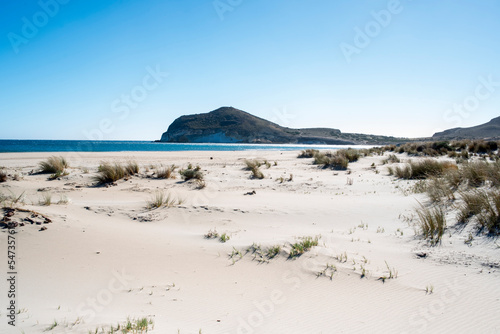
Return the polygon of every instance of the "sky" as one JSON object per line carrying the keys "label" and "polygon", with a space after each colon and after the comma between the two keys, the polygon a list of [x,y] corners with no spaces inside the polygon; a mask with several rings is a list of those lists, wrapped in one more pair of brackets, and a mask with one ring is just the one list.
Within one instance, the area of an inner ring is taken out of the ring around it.
{"label": "sky", "polygon": [[423,137],[448,128],[478,125],[500,115],[500,0],[438,0],[274,0],[39,0],[0,0],[0,139],[156,140],[178,116],[189,114],[205,113],[223,106],[231,106],[291,128],[328,127],[350,132],[408,137]]}

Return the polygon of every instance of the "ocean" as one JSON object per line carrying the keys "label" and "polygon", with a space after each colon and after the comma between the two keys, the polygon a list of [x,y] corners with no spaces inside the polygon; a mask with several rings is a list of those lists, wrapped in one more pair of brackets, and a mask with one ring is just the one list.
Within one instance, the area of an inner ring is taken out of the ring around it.
{"label": "ocean", "polygon": [[[11,152],[106,152],[139,151],[231,151],[254,150],[290,150],[313,149],[338,149],[345,148],[348,146],[336,145],[307,145],[285,144],[225,144],[211,143],[207,144],[193,143],[163,143],[147,141],[92,141],[70,140],[0,140],[0,153]],[[367,148],[372,146],[358,146],[351,147],[362,148]]]}

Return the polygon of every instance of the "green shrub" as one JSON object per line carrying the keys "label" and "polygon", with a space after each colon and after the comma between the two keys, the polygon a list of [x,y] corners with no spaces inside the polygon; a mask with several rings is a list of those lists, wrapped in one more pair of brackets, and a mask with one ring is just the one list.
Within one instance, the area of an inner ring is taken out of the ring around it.
{"label": "green shrub", "polygon": [[202,174],[200,166],[193,167],[190,163],[187,168],[179,171],[179,173],[185,182],[192,179],[201,180],[205,179],[204,178],[203,173]]}

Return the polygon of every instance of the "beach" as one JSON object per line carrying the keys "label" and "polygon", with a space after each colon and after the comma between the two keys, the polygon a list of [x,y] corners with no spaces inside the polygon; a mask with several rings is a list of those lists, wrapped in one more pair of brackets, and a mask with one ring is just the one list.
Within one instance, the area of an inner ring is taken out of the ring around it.
{"label": "beach", "polygon": [[[421,238],[415,209],[428,198],[411,190],[417,181],[397,179],[389,174],[383,162],[388,154],[363,157],[349,165],[348,170],[321,169],[310,158],[298,159],[299,151],[252,151],[156,152],[0,153],[0,165],[9,176],[7,182],[0,183],[0,193],[10,198],[2,206],[16,209],[11,220],[24,223],[15,227],[16,288],[15,327],[9,325],[7,293],[2,293],[1,331],[8,333],[108,333],[111,327],[136,319],[148,318],[150,333],[500,333],[500,246],[496,238],[479,236],[467,241],[467,233],[449,226],[439,245],[433,246]],[[113,185],[97,186],[93,178],[103,161],[125,164],[132,161],[138,164],[140,173],[120,179]],[[68,163],[67,174],[50,180],[48,174],[38,174],[39,164],[51,156],[64,156]],[[183,180],[178,172],[189,165],[200,166],[204,183]],[[0,232],[3,277],[8,276],[7,249],[9,228]],[[263,179],[253,178],[245,163],[249,159],[262,160]],[[157,179],[155,172],[172,165],[176,165],[175,178]],[[157,194],[170,195],[170,207],[151,208]],[[294,244],[312,241],[312,245],[293,257]],[[1,291],[9,291],[8,281],[2,278]],[[398,154],[402,164],[410,158],[405,154]]]}

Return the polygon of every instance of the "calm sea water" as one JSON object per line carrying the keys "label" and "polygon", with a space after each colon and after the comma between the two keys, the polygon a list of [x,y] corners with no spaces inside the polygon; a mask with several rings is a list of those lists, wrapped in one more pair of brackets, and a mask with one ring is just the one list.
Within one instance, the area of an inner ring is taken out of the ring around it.
{"label": "calm sea water", "polygon": [[[231,151],[254,150],[298,150],[307,148],[324,149],[334,149],[345,148],[345,146],[319,145],[298,145],[288,144],[284,145],[266,144],[203,144],[161,143],[145,141],[89,141],[67,140],[0,140],[0,152],[94,152],[109,152],[132,151]],[[358,147],[372,147],[370,146],[355,146]]]}

